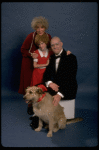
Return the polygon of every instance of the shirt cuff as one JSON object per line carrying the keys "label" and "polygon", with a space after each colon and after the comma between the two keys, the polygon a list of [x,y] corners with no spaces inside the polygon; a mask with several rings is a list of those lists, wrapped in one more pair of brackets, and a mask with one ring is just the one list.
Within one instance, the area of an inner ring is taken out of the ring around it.
{"label": "shirt cuff", "polygon": [[51,81],[47,81],[46,83],[45,81],[46,87],[49,87],[49,84],[53,82]]}
{"label": "shirt cuff", "polygon": [[[46,83],[45,81],[46,87],[49,87],[49,84],[54,82],[50,81],[47,81]],[[64,97],[64,95],[62,93],[58,92],[57,94],[61,96],[63,99]]]}
{"label": "shirt cuff", "polygon": [[64,95],[62,93],[58,92],[57,94],[61,96],[63,99],[64,97]]}

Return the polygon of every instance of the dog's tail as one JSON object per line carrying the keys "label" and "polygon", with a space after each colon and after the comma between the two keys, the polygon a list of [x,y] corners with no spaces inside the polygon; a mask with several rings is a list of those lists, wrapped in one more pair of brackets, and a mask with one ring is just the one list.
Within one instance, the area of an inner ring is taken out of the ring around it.
{"label": "dog's tail", "polygon": [[69,124],[78,122],[83,121],[83,118],[76,118],[72,119],[68,119],[66,120],[66,124]]}

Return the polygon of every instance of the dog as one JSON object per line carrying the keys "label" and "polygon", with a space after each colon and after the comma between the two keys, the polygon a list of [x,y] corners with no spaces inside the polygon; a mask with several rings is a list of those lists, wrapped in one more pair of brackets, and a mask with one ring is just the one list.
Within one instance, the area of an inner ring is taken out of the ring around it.
{"label": "dog", "polygon": [[29,86],[26,90],[26,93],[23,98],[26,100],[26,103],[32,103],[33,109],[33,111],[38,118],[39,116],[39,123],[38,128],[35,129],[36,132],[41,131],[43,124],[44,121],[47,124],[46,129],[48,126],[49,130],[47,134],[47,137],[52,137],[52,133],[55,132],[56,132],[60,129],[65,129],[67,123],[68,124],[80,121],[82,121],[82,118],[68,119],[66,119],[65,115],[63,110],[65,109],[59,104],[56,106],[54,106],[52,102],[53,102],[54,99],[53,98],[48,92],[43,92],[43,91],[40,87],[34,86],[30,87]]}

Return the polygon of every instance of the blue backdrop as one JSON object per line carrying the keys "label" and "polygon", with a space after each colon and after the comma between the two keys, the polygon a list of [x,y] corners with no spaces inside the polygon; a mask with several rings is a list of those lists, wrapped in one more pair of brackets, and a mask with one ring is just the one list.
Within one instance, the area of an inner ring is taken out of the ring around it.
{"label": "blue backdrop", "polygon": [[7,88],[13,90],[18,90],[20,75],[21,62],[22,58],[20,51],[21,46],[27,35],[33,31],[31,27],[31,22],[34,17],[39,16],[43,16],[48,19],[49,23],[49,28],[47,31],[52,37],[55,36],[59,36],[63,42],[64,43],[64,47],[67,51],[69,49],[71,52],[77,56],[78,64],[78,71],[77,78],[79,86],[79,90],[82,92],[86,91],[90,91],[97,90],[97,61],[98,55],[97,57],[98,45],[97,36],[98,28],[97,30],[98,20],[98,8],[97,3],[90,2],[84,3],[75,3],[77,2],[71,3],[63,3],[59,2],[55,3],[51,2],[45,2],[37,3],[33,2],[31,3],[23,2],[21,3],[13,2],[11,3],[2,3],[1,6],[1,42],[2,74],[2,87]]}
{"label": "blue backdrop", "polygon": [[77,57],[78,63],[77,81],[78,81],[77,103],[77,107],[86,109],[97,110],[98,85],[98,4],[95,2],[40,2],[3,2],[1,5],[1,79],[2,95],[5,96],[7,91],[9,93],[17,92],[19,87],[20,77],[21,66],[22,56],[20,50],[22,44],[29,33],[33,32],[33,29],[31,27],[31,22],[34,17],[39,16],[43,16],[48,19],[49,25],[49,29],[46,31],[52,36],[59,36],[62,41],[64,45],[63,46],[65,50],[70,50]]}

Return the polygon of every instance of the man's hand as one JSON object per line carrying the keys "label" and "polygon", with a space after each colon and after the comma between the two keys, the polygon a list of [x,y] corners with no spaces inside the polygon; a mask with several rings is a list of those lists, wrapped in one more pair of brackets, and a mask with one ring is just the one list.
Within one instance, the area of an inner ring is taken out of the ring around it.
{"label": "man's hand", "polygon": [[61,100],[61,96],[57,94],[54,96],[53,95],[54,100],[53,101],[53,105],[56,106],[57,106],[60,100]]}
{"label": "man's hand", "polygon": [[71,51],[67,50],[67,55],[70,55],[71,53]]}
{"label": "man's hand", "polygon": [[54,83],[50,83],[49,86],[50,88],[57,92],[58,92],[59,88],[58,90],[59,86],[58,85]]}

